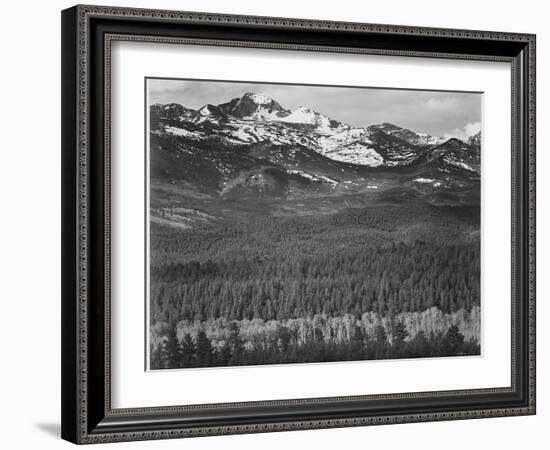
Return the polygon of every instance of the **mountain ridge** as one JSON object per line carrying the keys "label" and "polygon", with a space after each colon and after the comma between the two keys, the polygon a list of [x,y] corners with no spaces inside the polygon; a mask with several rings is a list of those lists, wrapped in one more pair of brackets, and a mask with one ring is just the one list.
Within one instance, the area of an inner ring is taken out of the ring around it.
{"label": "mountain ridge", "polygon": [[338,195],[348,192],[372,192],[401,184],[408,186],[409,192],[428,192],[462,188],[479,182],[481,133],[468,137],[467,142],[454,138],[444,139],[413,131],[387,122],[362,128],[351,126],[304,106],[291,111],[269,96],[250,92],[217,105],[207,104],[198,109],[187,108],[176,103],[150,105],[151,133],[151,155],[163,169],[152,168],[152,177],[162,182],[177,183],[190,181],[195,185],[222,196],[243,195],[266,195],[288,197],[319,195]]}
{"label": "mountain ridge", "polygon": [[[386,165],[391,166],[409,164],[421,148],[434,147],[445,142],[444,138],[417,132],[386,122],[365,127],[353,127],[316,111],[309,107],[301,106],[292,112],[267,95],[248,92],[241,96],[217,105],[207,104],[197,110],[193,110],[174,103],[163,105],[156,104],[151,106],[151,113],[159,118],[177,119],[181,124],[189,120],[191,123],[209,125],[211,134],[220,136],[230,141],[249,143],[269,140],[283,144],[306,144],[313,145],[319,153],[339,161],[370,166]],[[475,141],[475,136],[471,136],[465,144],[479,147],[479,140]],[[228,125],[226,130],[216,129],[223,124]],[[385,145],[379,142],[380,138],[385,141]],[[252,129],[251,124],[255,125],[256,130]],[[286,125],[286,129],[280,125]]]}

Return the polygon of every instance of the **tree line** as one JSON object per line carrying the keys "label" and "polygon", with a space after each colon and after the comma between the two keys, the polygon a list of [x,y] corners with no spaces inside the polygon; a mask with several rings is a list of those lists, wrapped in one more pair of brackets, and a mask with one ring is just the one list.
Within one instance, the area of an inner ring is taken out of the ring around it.
{"label": "tree line", "polygon": [[232,321],[228,338],[221,346],[215,347],[204,331],[200,329],[194,337],[188,332],[179,340],[176,323],[169,327],[166,334],[156,347],[151,346],[150,369],[235,366],[248,365],[365,360],[476,355],[481,351],[479,345],[472,340],[466,341],[455,324],[444,331],[432,332],[427,335],[422,331],[411,338],[402,322],[394,322],[389,336],[384,326],[377,326],[373,336],[366,335],[360,326],[355,327],[349,341],[344,343],[327,342],[320,336],[313,336],[305,343],[298,345],[292,341],[290,331],[283,326],[266,342],[260,341],[246,344],[240,333],[238,321]]}

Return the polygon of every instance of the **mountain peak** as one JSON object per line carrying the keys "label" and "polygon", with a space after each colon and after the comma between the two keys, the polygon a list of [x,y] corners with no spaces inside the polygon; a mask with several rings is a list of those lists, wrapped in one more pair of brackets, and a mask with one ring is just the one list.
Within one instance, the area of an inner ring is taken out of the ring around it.
{"label": "mountain peak", "polygon": [[241,101],[243,99],[247,99],[252,101],[257,104],[262,105],[270,104],[271,103],[275,101],[273,98],[267,95],[262,93],[247,92],[241,97]]}
{"label": "mountain peak", "polygon": [[286,117],[280,120],[282,121],[291,123],[302,124],[315,125],[322,128],[331,126],[332,122],[337,123],[326,116],[313,110],[312,108],[304,106],[300,106]]}
{"label": "mountain peak", "polygon": [[436,136],[432,136],[425,133],[421,133],[415,132],[388,122],[384,122],[380,124],[368,127],[369,130],[373,130],[380,131],[388,135],[396,137],[412,145],[419,146],[431,146],[438,145],[446,141],[445,139]]}
{"label": "mountain peak", "polygon": [[445,144],[462,145],[466,144],[461,140],[455,137],[452,137],[442,143],[442,145]]}
{"label": "mountain peak", "polygon": [[199,114],[203,116],[207,116],[215,114],[219,112],[218,109],[218,108],[211,104],[206,104],[208,105],[205,105],[198,110]]}
{"label": "mountain peak", "polygon": [[383,122],[379,124],[371,125],[369,128],[382,131],[388,133],[390,133],[398,131],[411,131],[403,127],[387,122]]}
{"label": "mountain peak", "polygon": [[228,102],[217,106],[222,112],[241,119],[263,120],[284,117],[291,113],[287,109],[283,108],[278,102],[266,94],[250,92],[247,92],[240,97],[235,98]]}
{"label": "mountain peak", "polygon": [[192,113],[189,117],[189,120],[194,123],[201,123],[205,121],[224,121],[226,117],[224,113],[216,106],[211,104],[207,104]]}
{"label": "mountain peak", "polygon": [[404,129],[404,128],[388,122],[383,122],[383,123],[379,125],[374,125],[381,128],[392,129],[396,130],[399,129]]}
{"label": "mountain peak", "polygon": [[185,107],[177,103],[169,103],[167,104],[155,103],[150,106],[150,111],[153,116],[166,118],[172,120],[178,120],[186,118],[196,111],[195,110]]}

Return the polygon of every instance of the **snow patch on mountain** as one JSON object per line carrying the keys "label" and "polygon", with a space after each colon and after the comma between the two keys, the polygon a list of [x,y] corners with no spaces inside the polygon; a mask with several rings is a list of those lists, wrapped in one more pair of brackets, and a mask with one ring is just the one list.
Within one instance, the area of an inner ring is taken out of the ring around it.
{"label": "snow patch on mountain", "polygon": [[301,170],[288,170],[287,172],[290,174],[296,174],[313,181],[320,182],[326,182],[335,186],[338,182],[328,177],[321,175],[313,175],[308,173]]}
{"label": "snow patch on mountain", "polygon": [[257,142],[258,140],[257,136],[253,133],[251,133],[249,128],[243,128],[245,127],[241,128],[236,128],[235,131],[230,132],[232,136],[239,140],[246,142]]}
{"label": "snow patch on mountain", "polygon": [[369,129],[374,130],[379,130],[388,135],[396,137],[412,145],[419,146],[433,146],[438,145],[444,142],[446,138],[434,136],[424,133],[418,133],[402,127],[400,127],[390,123],[385,122],[381,124],[369,126]]}
{"label": "snow patch on mountain", "polygon": [[194,139],[198,139],[204,136],[204,134],[199,132],[194,131],[194,132],[189,131],[183,128],[171,126],[168,126],[164,128],[165,132],[173,135],[180,136],[188,137]]}
{"label": "snow patch on mountain", "polygon": [[249,97],[248,98],[254,102],[260,105],[265,104],[269,104],[273,102],[275,100],[269,96],[265,94],[261,93],[255,94],[257,93],[247,93],[244,95]]}
{"label": "snow patch on mountain", "polygon": [[290,114],[288,116],[277,119],[281,122],[300,124],[311,125],[316,127],[316,132],[320,134],[334,134],[334,132],[341,129],[346,126],[338,121],[333,120],[326,116],[313,110],[313,109],[307,107],[301,106]]}
{"label": "snow patch on mountain", "polygon": [[438,187],[442,186],[442,182],[435,179],[419,177],[413,180],[415,183],[428,184],[434,187]]}
{"label": "snow patch on mountain", "polygon": [[269,121],[276,120],[282,117],[289,115],[290,111],[284,108],[272,98],[265,94],[258,94],[249,92],[240,97],[234,98],[228,102],[218,105],[219,110],[223,113],[241,120],[252,121]]}
{"label": "snow patch on mountain", "polygon": [[428,146],[435,146],[441,144],[446,139],[442,137],[432,136],[428,134],[424,133],[417,133],[418,137],[417,145]]}
{"label": "snow patch on mountain", "polygon": [[204,106],[198,110],[199,115],[206,117],[214,115],[213,106],[211,105],[206,105]]}
{"label": "snow patch on mountain", "polygon": [[317,117],[321,115],[317,113],[310,108],[304,107],[300,107],[297,109],[288,116],[279,120],[285,122],[307,124],[316,125],[319,120],[321,120]]}
{"label": "snow patch on mountain", "polygon": [[373,142],[369,139],[370,133],[367,129],[359,128],[352,128],[348,127],[338,131],[334,134],[329,136],[323,136],[319,138],[320,153],[326,156],[334,151],[339,147],[350,144],[360,139],[363,143],[370,144]]}
{"label": "snow patch on mountain", "polygon": [[258,121],[259,120],[264,120],[271,121],[280,120],[280,113],[277,111],[271,111],[261,108],[260,107],[257,111],[247,116],[244,116],[243,119]]}
{"label": "snow patch on mountain", "polygon": [[444,160],[449,164],[456,167],[472,172],[478,172],[475,168],[456,158],[449,157],[445,157]]}
{"label": "snow patch on mountain", "polygon": [[363,142],[353,142],[353,143],[341,146],[325,154],[325,156],[338,161],[355,164],[373,167],[377,167],[384,164],[384,158],[377,152],[367,144]]}

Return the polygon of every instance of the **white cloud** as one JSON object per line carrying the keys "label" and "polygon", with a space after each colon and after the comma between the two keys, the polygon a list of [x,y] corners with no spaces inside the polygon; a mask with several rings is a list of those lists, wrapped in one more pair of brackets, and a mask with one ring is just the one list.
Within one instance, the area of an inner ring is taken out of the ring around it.
{"label": "white cloud", "polygon": [[467,140],[471,136],[477,134],[481,129],[481,123],[479,122],[467,123],[463,128],[456,128],[450,132],[445,134],[444,137],[445,139],[456,138],[462,140]]}
{"label": "white cloud", "polygon": [[434,112],[440,112],[456,111],[460,103],[457,97],[448,97],[436,98],[434,97],[427,100],[425,105],[428,109]]}

